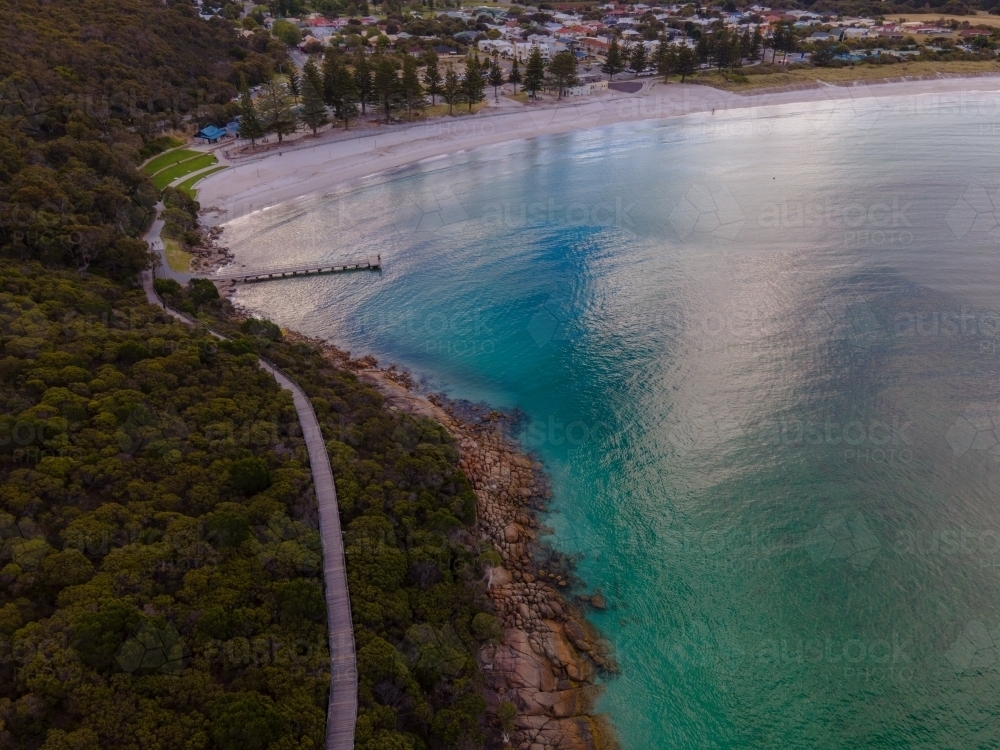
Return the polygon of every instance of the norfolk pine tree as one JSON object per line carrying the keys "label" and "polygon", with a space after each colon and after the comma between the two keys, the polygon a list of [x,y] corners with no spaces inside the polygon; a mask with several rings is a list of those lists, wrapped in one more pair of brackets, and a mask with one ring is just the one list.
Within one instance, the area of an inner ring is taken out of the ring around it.
{"label": "norfolk pine tree", "polygon": [[386,117],[386,124],[390,122],[391,112],[395,107],[400,91],[400,82],[398,74],[398,65],[395,59],[380,53],[374,57],[372,68],[373,72],[373,90],[379,104],[383,109]]}
{"label": "norfolk pine tree", "polygon": [[241,115],[240,124],[240,137],[251,139],[252,147],[255,147],[255,141],[264,135],[264,127],[256,107],[244,81],[240,102],[240,111]]}
{"label": "norfolk pine tree", "polygon": [[556,85],[558,90],[558,98],[561,99],[563,94],[564,89],[574,86],[578,82],[576,61],[572,52],[568,51],[564,51],[558,53],[553,57],[548,66],[548,71],[549,75]]}
{"label": "norfolk pine tree", "polygon": [[354,80],[360,103],[362,116],[366,114],[366,104],[370,101],[373,90],[372,69],[363,51],[359,51],[354,62]]}
{"label": "norfolk pine tree", "polygon": [[686,76],[691,75],[697,70],[697,54],[688,46],[684,45],[679,48],[678,55],[677,71],[681,76],[681,83],[685,81]]}
{"label": "norfolk pine tree", "polygon": [[408,112],[408,118],[412,123],[413,109],[421,110],[427,105],[424,96],[424,91],[419,78],[417,60],[410,55],[406,55],[403,60],[403,65],[401,83],[402,92],[405,98]]}
{"label": "norfolk pine tree", "polygon": [[750,47],[748,57],[751,61],[756,61],[761,56],[763,48],[763,36],[758,25],[751,38]]}
{"label": "norfolk pine tree", "polygon": [[667,83],[670,75],[677,71],[678,67],[677,49],[669,44],[667,36],[663,34],[660,39],[656,55],[657,73],[663,77],[663,82]]}
{"label": "norfolk pine tree", "polygon": [[452,109],[454,104],[458,102],[462,91],[462,84],[452,65],[449,64],[444,79],[444,83],[441,90],[441,96],[449,106],[449,115],[452,115]]}
{"label": "norfolk pine tree", "polygon": [[312,130],[313,135],[317,135],[317,129],[329,121],[323,95],[323,82],[315,63],[310,59],[305,63],[301,84],[302,107],[301,114],[301,121]]}
{"label": "norfolk pine tree", "polygon": [[699,64],[704,64],[708,62],[711,56],[712,48],[708,34],[702,33],[699,37],[696,44],[695,53]]}
{"label": "norfolk pine tree", "polygon": [[646,47],[642,41],[638,40],[631,49],[630,54],[630,66],[637,75],[647,67],[648,57]]}
{"label": "norfolk pine tree", "polygon": [[609,75],[609,81],[613,80],[614,75],[621,72],[624,68],[624,62],[621,49],[616,38],[612,38],[606,54],[606,59],[601,69],[603,73]]}
{"label": "norfolk pine tree", "polygon": [[512,66],[507,78],[507,82],[513,84],[513,93],[517,94],[517,86],[523,81],[516,56],[515,55],[512,62]]}
{"label": "norfolk pine tree", "polygon": [[495,99],[498,97],[498,88],[504,84],[504,77],[498,61],[494,58],[491,62],[489,70],[489,75],[488,80],[489,84],[493,86]]}
{"label": "norfolk pine tree", "polygon": [[432,107],[436,102],[436,97],[441,91],[442,78],[439,69],[437,54],[431,49],[424,56],[425,72],[424,70],[423,81],[426,92],[432,96]]}
{"label": "norfolk pine tree", "polygon": [[331,106],[333,106],[336,118],[344,122],[345,131],[349,126],[349,120],[357,116],[359,99],[354,77],[344,64],[338,61],[331,73],[330,83],[331,99]]}
{"label": "norfolk pine tree", "polygon": [[325,54],[322,66],[323,90],[324,100],[328,106],[334,106],[333,97],[333,83],[335,79],[335,74],[338,67],[342,62],[338,51],[333,47],[329,47]]}
{"label": "norfolk pine tree", "polygon": [[529,91],[530,95],[534,97],[536,92],[540,90],[544,82],[545,70],[544,62],[539,47],[534,47],[530,55],[525,69],[524,88]]}
{"label": "norfolk pine tree", "polygon": [[462,92],[469,106],[469,112],[471,113],[474,104],[483,100],[484,96],[484,82],[483,73],[477,55],[470,55],[466,61],[465,75],[462,81]]}
{"label": "norfolk pine tree", "polygon": [[260,98],[260,110],[265,132],[272,132],[278,135],[279,145],[282,141],[283,136],[294,132],[296,127],[296,118],[291,99],[284,85],[280,83],[272,81],[263,86]]}

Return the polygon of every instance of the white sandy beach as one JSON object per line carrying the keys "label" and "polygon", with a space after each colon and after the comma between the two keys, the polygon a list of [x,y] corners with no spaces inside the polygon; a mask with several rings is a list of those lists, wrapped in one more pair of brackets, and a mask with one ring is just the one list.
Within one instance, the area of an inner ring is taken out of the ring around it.
{"label": "white sandy beach", "polygon": [[963,112],[979,123],[1000,123],[1000,77],[929,79],[854,86],[819,85],[815,88],[743,94],[735,94],[704,86],[644,82],[643,90],[635,94],[613,92],[548,104],[529,105],[513,111],[508,107],[464,117],[443,118],[391,131],[365,131],[365,135],[344,141],[342,133],[331,130],[315,139],[305,139],[279,152],[231,161],[231,167],[208,177],[199,186],[199,200],[206,209],[205,224],[219,225],[243,215],[304,196],[322,194],[369,176],[435,157],[511,141],[635,121],[712,113],[718,118],[735,120],[773,115],[776,107],[801,104],[804,112],[826,116],[825,112],[869,114],[882,108],[895,112],[932,111],[941,107],[950,112]]}

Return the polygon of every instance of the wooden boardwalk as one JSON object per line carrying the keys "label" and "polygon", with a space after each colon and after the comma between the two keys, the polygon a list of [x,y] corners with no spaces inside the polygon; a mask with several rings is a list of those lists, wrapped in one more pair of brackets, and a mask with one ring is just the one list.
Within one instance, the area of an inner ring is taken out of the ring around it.
{"label": "wooden boardwalk", "polygon": [[380,256],[338,262],[334,264],[323,264],[256,269],[247,269],[213,274],[200,277],[215,281],[233,281],[241,283],[253,283],[294,277],[367,270],[381,271],[381,263]]}
{"label": "wooden boardwalk", "polygon": [[[357,715],[357,677],[356,652],[346,572],[346,561],[335,486],[329,457],[319,423],[310,400],[298,384],[275,365],[262,358],[258,358],[260,367],[271,374],[282,388],[291,391],[308,453],[318,507],[323,554],[325,592],[328,614],[331,684],[328,709],[326,750],[353,750]],[[146,270],[142,275],[142,282],[148,301],[187,325],[196,326],[196,321],[165,304],[155,291],[152,272]],[[157,240],[162,221],[155,222],[147,237],[147,241]],[[225,339],[224,335],[208,328],[216,338]]]}
{"label": "wooden boardwalk", "polygon": [[331,658],[331,682],[326,743],[327,750],[351,750],[354,746],[354,737],[357,714],[357,674],[355,645],[346,571],[346,562],[335,486],[329,457],[319,423],[308,397],[298,384],[265,360],[260,360],[261,367],[272,374],[282,387],[291,390],[308,451],[319,510],[319,520],[323,548],[324,576],[328,615],[329,647]]}

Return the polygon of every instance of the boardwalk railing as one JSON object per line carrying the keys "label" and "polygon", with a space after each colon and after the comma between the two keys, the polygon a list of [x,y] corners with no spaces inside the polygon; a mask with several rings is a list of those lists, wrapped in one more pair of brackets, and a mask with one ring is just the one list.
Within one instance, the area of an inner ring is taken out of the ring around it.
{"label": "boardwalk railing", "polygon": [[278,279],[312,275],[347,272],[351,271],[372,270],[377,271],[381,269],[380,256],[331,263],[281,267],[265,269],[242,269],[238,271],[224,271],[218,274],[213,274],[201,277],[213,281],[233,281],[245,283],[252,283]]}
{"label": "boardwalk railing", "polygon": [[[310,400],[302,388],[274,363],[262,357],[257,357],[261,368],[270,373],[282,388],[291,391],[308,452],[319,514],[328,620],[331,677],[326,742],[326,750],[353,750],[357,715],[357,679],[356,650],[346,572],[346,561],[335,486],[329,457],[318,419]],[[202,326],[212,335],[221,340],[229,340],[228,336],[197,320],[170,307],[155,290],[153,273],[144,272],[143,283],[149,300],[176,318],[194,327]]]}

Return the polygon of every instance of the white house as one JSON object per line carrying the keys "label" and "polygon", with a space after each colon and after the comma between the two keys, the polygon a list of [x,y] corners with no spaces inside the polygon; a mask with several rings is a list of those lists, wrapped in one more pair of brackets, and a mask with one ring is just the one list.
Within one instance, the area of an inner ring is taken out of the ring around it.
{"label": "white house", "polygon": [[487,39],[478,41],[477,46],[480,51],[491,55],[495,54],[506,58],[513,57],[515,44],[508,41],[502,40],[489,40]]}
{"label": "white house", "polygon": [[527,61],[535,48],[539,49],[543,61],[548,61],[558,50],[554,49],[554,45],[547,43],[535,41],[528,41],[530,42],[513,43],[515,57],[520,61]]}

